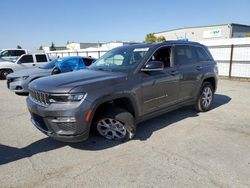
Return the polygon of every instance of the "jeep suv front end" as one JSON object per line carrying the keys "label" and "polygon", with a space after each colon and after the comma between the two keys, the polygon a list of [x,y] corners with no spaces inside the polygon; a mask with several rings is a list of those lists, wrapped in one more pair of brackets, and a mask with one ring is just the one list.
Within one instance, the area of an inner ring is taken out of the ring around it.
{"label": "jeep suv front end", "polygon": [[31,120],[34,125],[42,132],[51,137],[57,140],[71,142],[76,142],[84,140],[88,138],[89,130],[88,122],[86,120],[87,113],[90,108],[91,103],[86,100],[87,93],[63,94],[55,94],[43,92],[37,90],[31,89],[29,96],[27,99],[28,108],[30,112],[31,116]]}

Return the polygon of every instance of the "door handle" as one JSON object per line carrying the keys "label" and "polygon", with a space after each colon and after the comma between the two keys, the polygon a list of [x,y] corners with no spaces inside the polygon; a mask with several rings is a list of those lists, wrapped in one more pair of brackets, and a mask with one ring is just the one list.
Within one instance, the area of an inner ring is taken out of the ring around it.
{"label": "door handle", "polygon": [[201,69],[202,71],[202,66],[196,66],[196,70],[200,71]]}
{"label": "door handle", "polygon": [[180,73],[178,72],[180,71],[173,70],[175,71],[171,71],[171,75],[174,76]]}
{"label": "door handle", "polygon": [[32,66],[37,66],[34,64],[32,64]]}

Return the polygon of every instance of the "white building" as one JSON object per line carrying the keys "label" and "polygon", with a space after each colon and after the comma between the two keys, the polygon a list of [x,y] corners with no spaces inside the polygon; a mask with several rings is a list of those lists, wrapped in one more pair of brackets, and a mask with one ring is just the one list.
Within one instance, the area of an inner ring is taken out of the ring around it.
{"label": "white building", "polygon": [[91,47],[97,47],[101,44],[99,43],[84,43],[72,42],[66,45],[66,46],[68,50],[76,50],[85,49]]}
{"label": "white building", "polygon": [[210,25],[206,26],[188,27],[170,30],[155,33],[155,36],[160,37],[158,36],[163,36],[168,40],[175,40],[182,39],[186,38],[191,41],[210,40],[222,39],[237,38],[246,37],[250,37],[250,26],[248,25],[239,24],[233,23],[228,23],[230,24]]}

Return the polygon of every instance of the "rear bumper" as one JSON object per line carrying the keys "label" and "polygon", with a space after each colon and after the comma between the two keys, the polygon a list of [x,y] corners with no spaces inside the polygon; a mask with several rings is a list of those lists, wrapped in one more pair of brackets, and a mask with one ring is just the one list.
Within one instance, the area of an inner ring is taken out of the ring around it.
{"label": "rear bumper", "polygon": [[26,101],[27,103],[28,109],[31,115],[31,121],[36,128],[48,136],[56,140],[67,142],[79,142],[87,139],[89,135],[90,125],[85,120],[87,111],[90,107],[90,103],[86,100],[81,103],[67,104],[52,104],[47,107],[42,106],[38,104],[33,101],[28,97]]}

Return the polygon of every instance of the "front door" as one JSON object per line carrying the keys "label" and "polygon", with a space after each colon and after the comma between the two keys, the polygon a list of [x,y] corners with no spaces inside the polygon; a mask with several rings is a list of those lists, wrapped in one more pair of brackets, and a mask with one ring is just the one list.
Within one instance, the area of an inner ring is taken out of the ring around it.
{"label": "front door", "polygon": [[27,68],[32,68],[36,66],[36,65],[35,63],[32,55],[24,55],[18,60],[17,64],[18,63],[20,67],[18,68],[22,69]]}
{"label": "front door", "polygon": [[172,47],[168,46],[169,47],[163,47],[156,51],[149,61],[162,61],[164,64],[164,71],[158,71],[146,72],[142,73],[142,97],[143,111],[143,115],[154,111],[160,109],[173,105],[177,102],[178,98],[179,90],[179,83],[180,77],[175,66],[173,66],[171,58],[172,54]]}

